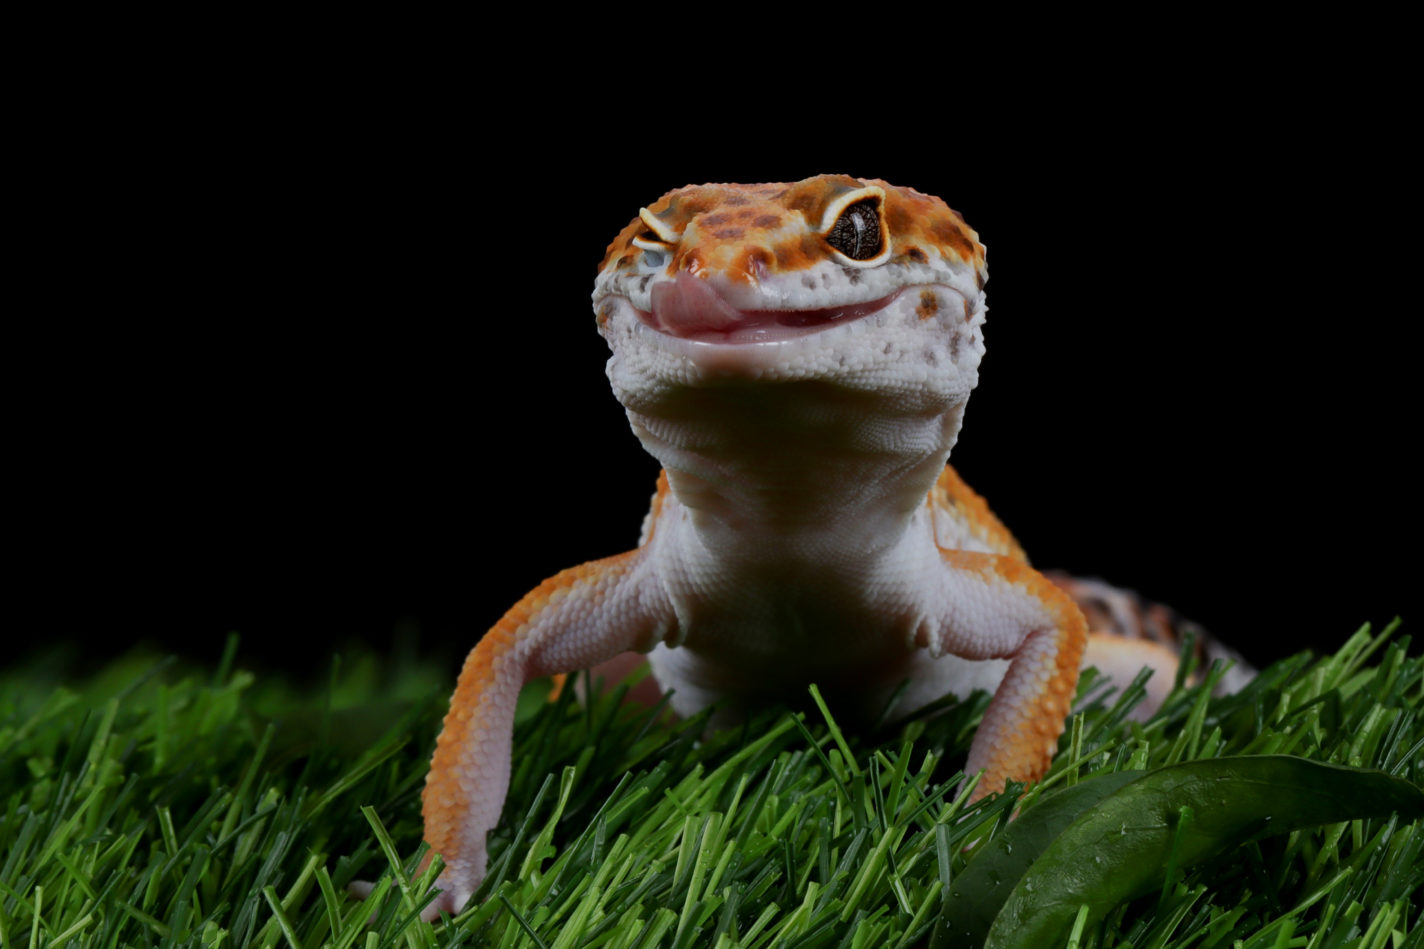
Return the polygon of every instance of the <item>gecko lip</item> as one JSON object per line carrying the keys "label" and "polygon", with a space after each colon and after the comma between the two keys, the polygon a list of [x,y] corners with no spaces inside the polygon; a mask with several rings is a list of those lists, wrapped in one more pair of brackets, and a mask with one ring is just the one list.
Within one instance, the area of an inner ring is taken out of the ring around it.
{"label": "gecko lip", "polygon": [[676,279],[654,286],[651,296],[651,311],[634,308],[640,320],[649,327],[663,334],[690,341],[725,344],[751,344],[779,341],[803,336],[868,316],[886,308],[904,288],[878,299],[829,307],[806,309],[741,309],[733,306],[707,282],[680,272]]}

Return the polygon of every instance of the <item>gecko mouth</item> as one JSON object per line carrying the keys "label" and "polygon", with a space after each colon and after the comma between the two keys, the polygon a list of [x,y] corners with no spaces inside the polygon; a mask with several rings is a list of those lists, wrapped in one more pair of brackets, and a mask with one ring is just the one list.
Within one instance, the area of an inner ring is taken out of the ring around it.
{"label": "gecko mouth", "polygon": [[815,309],[740,309],[733,306],[706,281],[682,272],[674,280],[654,286],[651,296],[651,311],[635,310],[641,322],[662,333],[690,341],[725,344],[747,344],[776,341],[803,336],[868,316],[885,308],[901,291],[874,300]]}

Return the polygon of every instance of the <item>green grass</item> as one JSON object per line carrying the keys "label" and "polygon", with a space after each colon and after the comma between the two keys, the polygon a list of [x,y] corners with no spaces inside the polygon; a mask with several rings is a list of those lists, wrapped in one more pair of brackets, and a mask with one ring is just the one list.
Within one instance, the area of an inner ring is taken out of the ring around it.
{"label": "green grass", "polygon": [[[50,690],[27,668],[0,675],[0,946],[348,946],[839,947],[971,945],[956,925],[956,905],[991,902],[1060,883],[1057,865],[1079,863],[1087,882],[1069,892],[1067,944],[1085,947],[1424,947],[1424,823],[1383,815],[1296,829],[1314,777],[1232,785],[1231,797],[1270,805],[1239,832],[1211,834],[1207,797],[1172,798],[1161,865],[1118,866],[1106,848],[1048,849],[1025,878],[998,879],[995,861],[1034,825],[1010,813],[1049,815],[1110,785],[1101,776],[1242,755],[1284,755],[1384,771],[1418,786],[1424,774],[1424,662],[1387,632],[1358,634],[1332,658],[1298,656],[1268,668],[1240,695],[1212,700],[1204,688],[1180,688],[1145,726],[1124,719],[1136,691],[1108,699],[1088,680],[1046,781],[970,807],[957,772],[986,700],[983,696],[865,735],[843,735],[822,715],[771,714],[702,741],[700,721],[666,724],[604,696],[584,708],[567,694],[551,704],[533,690],[522,704],[512,785],[482,897],[450,925],[420,923],[422,888],[410,880],[420,834],[419,792],[450,684],[431,668],[384,671],[373,656],[336,666],[328,688],[313,692],[236,670],[231,651],[219,668],[196,675],[146,660],[121,661],[84,685]],[[1341,772],[1338,806],[1366,812],[1381,786]],[[1074,894],[1110,894],[1134,873],[1150,885],[1109,897],[1100,912]],[[381,878],[383,888],[365,904],[345,896],[348,882]],[[1001,931],[990,944],[1019,945]]]}

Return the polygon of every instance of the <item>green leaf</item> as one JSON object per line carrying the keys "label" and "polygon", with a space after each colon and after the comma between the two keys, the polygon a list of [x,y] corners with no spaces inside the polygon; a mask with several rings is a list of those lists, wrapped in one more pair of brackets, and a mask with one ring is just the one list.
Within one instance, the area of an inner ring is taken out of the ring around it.
{"label": "green leaf", "polygon": [[[1162,887],[1161,873],[1170,864],[1186,869],[1249,838],[1282,833],[1318,824],[1399,814],[1407,819],[1424,814],[1424,791],[1409,782],[1381,772],[1324,764],[1289,756],[1252,756],[1187,762],[1148,773],[1108,795],[1065,828],[1017,882],[989,931],[985,949],[1025,949],[1062,944],[1083,906],[1090,926],[1121,902]],[[1177,823],[1183,807],[1191,809],[1192,821],[1178,834]]]}
{"label": "green leaf", "polygon": [[1033,863],[1068,826],[1107,797],[1144,776],[1143,771],[1124,771],[1091,778],[1067,788],[1047,795],[1009,824],[1007,828],[984,846],[982,850],[954,880],[945,910],[957,942],[977,946],[983,944],[995,919],[1017,883]]}

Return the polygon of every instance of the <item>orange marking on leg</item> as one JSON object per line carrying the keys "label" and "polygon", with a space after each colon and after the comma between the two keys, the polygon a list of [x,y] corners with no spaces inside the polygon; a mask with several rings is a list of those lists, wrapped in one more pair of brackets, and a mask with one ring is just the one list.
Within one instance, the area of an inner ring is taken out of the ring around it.
{"label": "orange marking on leg", "polygon": [[[518,650],[543,611],[580,586],[595,581],[612,582],[630,566],[637,551],[567,569],[544,581],[509,610],[470,652],[461,671],[436,747],[422,797],[426,841],[451,865],[461,858],[463,829],[467,826],[472,805],[467,788],[474,757],[481,753],[481,740],[496,735],[505,740],[512,721],[505,721],[519,690],[530,675],[549,674],[554,670],[530,668],[528,650]],[[508,787],[480,787],[480,795],[497,795],[496,806],[501,805]]]}
{"label": "orange marking on leg", "polygon": [[929,495],[931,505],[955,511],[969,524],[973,533],[999,553],[1027,561],[1026,555],[1012,534],[992,512],[984,498],[971,489],[951,466],[946,466]]}
{"label": "orange marking on leg", "polygon": [[643,542],[645,544],[652,539],[666,499],[671,491],[670,484],[666,469],[660,469],[657,481],[655,494],[649,516],[649,529]]}
{"label": "orange marking on leg", "polygon": [[[981,727],[986,750],[980,755],[984,760],[970,763],[972,769],[986,771],[971,800],[1002,790],[1007,780],[1032,782],[1041,778],[1050,766],[1074,696],[1087,639],[1087,625],[1082,613],[1069,595],[1023,561],[1013,557],[943,549],[942,558],[955,568],[979,572],[1003,581],[1041,605],[1048,614],[1048,625],[1031,633],[1019,647]],[[1035,658],[1043,648],[1052,648],[1052,661],[1046,670]],[[976,750],[981,737],[976,736]]]}

